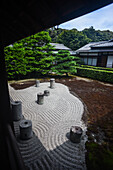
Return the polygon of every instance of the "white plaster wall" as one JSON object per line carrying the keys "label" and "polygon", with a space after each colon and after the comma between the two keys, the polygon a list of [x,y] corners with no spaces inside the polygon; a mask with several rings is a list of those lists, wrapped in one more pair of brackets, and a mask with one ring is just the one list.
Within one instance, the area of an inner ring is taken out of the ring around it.
{"label": "white plaster wall", "polygon": [[108,67],[112,68],[113,62],[113,56],[108,56],[107,63],[106,67]]}

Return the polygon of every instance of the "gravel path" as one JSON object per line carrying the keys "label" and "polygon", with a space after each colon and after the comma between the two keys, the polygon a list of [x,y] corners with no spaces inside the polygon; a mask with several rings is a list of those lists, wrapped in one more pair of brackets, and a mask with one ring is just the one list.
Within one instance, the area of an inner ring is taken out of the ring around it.
{"label": "gravel path", "polygon": [[[14,100],[18,100],[22,101],[22,106],[24,118],[32,120],[32,124],[34,133],[33,138],[26,141],[19,140],[19,130],[18,126],[19,122],[15,122],[15,128],[18,144],[24,160],[26,167],[31,170],[70,170],[86,170],[85,157],[86,128],[84,124],[81,120],[82,115],[84,111],[84,107],[81,101],[76,97],[71,94],[70,93],[67,86],[63,85],[64,84],[56,83],[55,89],[49,89],[49,83],[40,83],[40,87],[33,86],[22,90],[15,90],[9,86],[10,95]],[[76,125],[82,127],[83,131],[83,136],[80,144],[75,144],[69,141],[69,133],[71,125]],[[50,96],[44,97],[44,104],[39,106],[36,102],[37,98],[37,93],[45,91],[43,90],[50,90]]]}

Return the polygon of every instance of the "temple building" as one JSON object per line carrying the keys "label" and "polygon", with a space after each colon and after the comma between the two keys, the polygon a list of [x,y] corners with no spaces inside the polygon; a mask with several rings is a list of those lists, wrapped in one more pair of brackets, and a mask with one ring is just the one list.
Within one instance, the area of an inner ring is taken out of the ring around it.
{"label": "temple building", "polygon": [[113,68],[113,39],[108,41],[92,42],[84,46],[77,50],[76,51],[76,55],[79,56],[84,63],[85,65],[89,65],[101,67],[106,67]]}

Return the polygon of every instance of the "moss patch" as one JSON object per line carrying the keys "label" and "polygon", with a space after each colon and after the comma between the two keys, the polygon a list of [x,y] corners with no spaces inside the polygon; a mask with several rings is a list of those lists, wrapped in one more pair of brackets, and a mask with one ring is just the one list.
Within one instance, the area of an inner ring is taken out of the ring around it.
{"label": "moss patch", "polygon": [[87,169],[90,170],[113,170],[113,152],[107,149],[106,146],[107,145],[100,145],[96,143],[92,142],[90,142],[88,143],[87,141],[86,146],[87,151],[88,149],[86,156]]}

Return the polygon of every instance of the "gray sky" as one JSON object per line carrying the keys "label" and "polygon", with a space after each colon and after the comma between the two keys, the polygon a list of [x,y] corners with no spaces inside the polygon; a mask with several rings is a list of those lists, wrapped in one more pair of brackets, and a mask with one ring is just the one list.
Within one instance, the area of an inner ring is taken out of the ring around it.
{"label": "gray sky", "polygon": [[113,31],[113,3],[109,5],[100,9],[85,15],[72,20],[64,23],[59,26],[60,28],[67,29],[71,29],[75,28],[79,30],[80,31],[84,29],[84,28],[88,28],[92,26],[97,30],[109,30]]}

